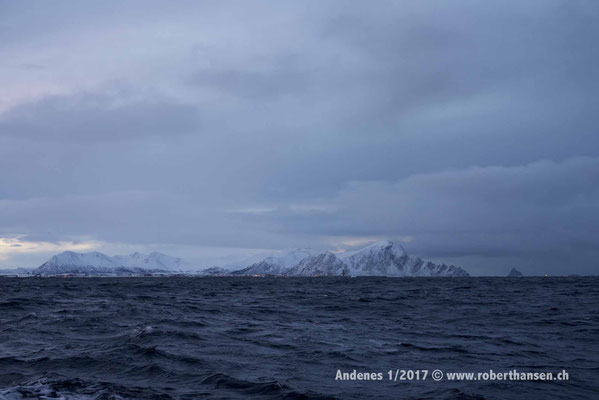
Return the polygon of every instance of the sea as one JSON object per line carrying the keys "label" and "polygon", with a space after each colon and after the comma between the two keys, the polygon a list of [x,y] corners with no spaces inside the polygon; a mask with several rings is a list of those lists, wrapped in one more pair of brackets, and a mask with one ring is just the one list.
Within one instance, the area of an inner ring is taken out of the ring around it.
{"label": "sea", "polygon": [[[162,277],[126,278],[0,278],[0,399],[480,399],[599,399],[599,277],[451,278],[344,278]],[[491,379],[493,374],[527,373],[531,380]],[[559,379],[538,378],[545,373],[561,374]],[[467,377],[456,373],[473,373],[476,380]]]}

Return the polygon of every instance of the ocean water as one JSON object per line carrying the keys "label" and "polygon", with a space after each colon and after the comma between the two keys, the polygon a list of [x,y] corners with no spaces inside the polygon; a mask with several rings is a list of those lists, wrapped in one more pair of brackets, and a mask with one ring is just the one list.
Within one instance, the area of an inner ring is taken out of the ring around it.
{"label": "ocean water", "polygon": [[[199,398],[232,399],[241,398],[295,399],[322,398],[359,399],[399,398],[498,399],[599,398],[599,278],[293,278],[169,278],[0,278],[0,399],[190,399]],[[501,371],[552,372],[568,371],[569,381],[434,381],[429,374],[437,369],[444,373]],[[348,372],[380,372],[385,379],[364,381],[336,380],[338,371]],[[389,370],[430,371],[425,380],[389,380]]]}

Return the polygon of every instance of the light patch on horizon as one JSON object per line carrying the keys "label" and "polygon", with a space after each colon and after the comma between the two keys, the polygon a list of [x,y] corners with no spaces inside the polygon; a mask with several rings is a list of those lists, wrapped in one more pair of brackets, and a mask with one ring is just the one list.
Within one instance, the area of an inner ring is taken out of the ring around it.
{"label": "light patch on horizon", "polygon": [[[331,245],[339,247],[346,247],[350,248],[363,246],[386,238],[378,236],[366,237],[360,237],[342,236],[337,237],[330,237],[326,239]],[[339,249],[335,249],[339,251],[343,251],[345,250]]]}
{"label": "light patch on horizon", "polygon": [[23,240],[21,235],[17,236],[11,237],[0,237],[0,260],[6,260],[15,255],[21,254],[38,253],[48,253],[68,251],[86,252],[96,250],[101,245],[96,241],[81,242],[65,241],[60,241],[55,243],[43,241],[33,241]]}
{"label": "light patch on horizon", "polygon": [[[342,254],[349,251],[361,248],[381,240],[389,240],[392,238],[381,236],[379,237],[331,237],[327,238],[328,242],[334,247],[330,251],[335,254]],[[400,244],[406,244],[411,242],[415,239],[409,235],[394,236],[391,241]]]}

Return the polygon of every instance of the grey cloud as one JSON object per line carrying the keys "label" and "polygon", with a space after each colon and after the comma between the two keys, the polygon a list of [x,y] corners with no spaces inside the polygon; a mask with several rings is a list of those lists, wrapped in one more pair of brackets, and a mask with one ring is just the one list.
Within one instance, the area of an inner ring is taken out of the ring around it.
{"label": "grey cloud", "polygon": [[0,174],[0,215],[3,232],[48,240],[92,238],[108,241],[267,248],[297,246],[327,247],[332,237],[413,237],[407,248],[426,256],[475,259],[480,271],[498,266],[501,261],[551,265],[556,272],[566,259],[588,273],[597,233],[596,159],[599,155],[597,46],[599,6],[594,1],[465,2],[427,3],[380,2],[375,6],[348,2],[296,3],[142,3],[105,2],[91,6],[65,2],[61,7],[4,5],[0,23],[0,52],[15,65],[45,65],[45,69],[3,68],[0,75],[0,169],[9,173]]}
{"label": "grey cloud", "polygon": [[[560,162],[542,161],[516,167],[477,167],[411,176],[396,182],[353,182],[330,201],[330,208],[340,210],[332,215],[325,213],[307,217],[290,213],[278,215],[284,221],[281,230],[316,232],[324,236],[346,235],[365,236],[380,235],[392,237],[409,236],[413,238],[408,247],[424,256],[439,257],[479,256],[484,257],[519,257],[523,260],[543,259],[547,270],[558,271],[562,268],[581,268],[581,266],[566,266],[559,264],[564,257],[547,260],[550,254],[568,254],[574,259],[580,254],[599,254],[596,244],[599,240],[599,158],[579,157]],[[585,273],[593,273],[592,264],[585,267]]]}
{"label": "grey cloud", "polygon": [[194,107],[152,98],[133,99],[117,94],[82,93],[70,96],[54,96],[14,108],[0,117],[0,133],[25,139],[43,139],[54,140],[62,138],[71,140],[90,141],[127,140],[136,137],[150,135],[172,135],[195,132],[198,128],[198,112]]}
{"label": "grey cloud", "polygon": [[285,66],[275,65],[270,67],[272,70],[262,71],[253,71],[245,69],[232,69],[226,70],[220,69],[208,69],[195,72],[188,80],[191,84],[200,86],[202,88],[209,88],[218,92],[232,96],[245,98],[250,100],[261,99],[271,99],[285,96],[294,95],[307,89],[310,82],[311,73],[299,70],[295,70],[293,66]]}
{"label": "grey cloud", "polygon": [[33,198],[22,200],[0,200],[0,220],[4,221],[0,229],[0,235],[9,236],[16,233],[25,235],[22,240],[56,242],[60,241],[97,240],[108,242],[143,244],[213,246],[258,248],[287,247],[294,243],[288,237],[278,237],[275,231],[271,229],[270,224],[258,221],[245,221],[216,206],[205,205],[201,207],[191,198],[162,192],[140,191],[108,192],[98,195]]}

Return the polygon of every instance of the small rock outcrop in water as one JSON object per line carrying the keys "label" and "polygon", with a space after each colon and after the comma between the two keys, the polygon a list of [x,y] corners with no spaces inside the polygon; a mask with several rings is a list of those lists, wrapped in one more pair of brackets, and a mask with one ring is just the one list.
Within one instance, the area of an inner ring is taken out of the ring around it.
{"label": "small rock outcrop in water", "polygon": [[508,277],[521,277],[524,275],[521,272],[514,268],[512,268],[508,275]]}

